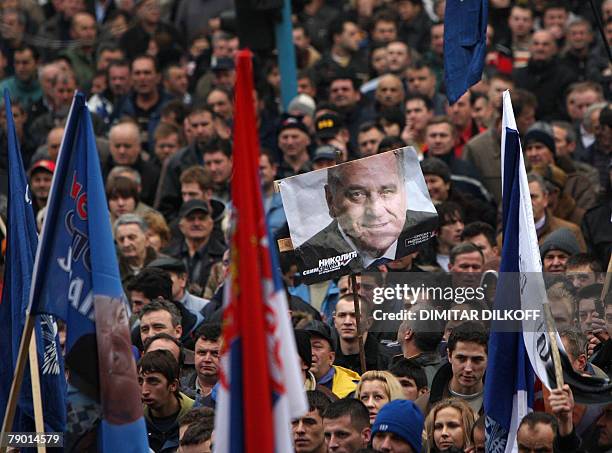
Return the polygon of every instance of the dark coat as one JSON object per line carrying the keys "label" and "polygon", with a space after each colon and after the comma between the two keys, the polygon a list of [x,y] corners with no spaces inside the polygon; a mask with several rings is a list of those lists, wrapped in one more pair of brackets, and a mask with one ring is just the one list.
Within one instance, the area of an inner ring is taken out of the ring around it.
{"label": "dark coat", "polygon": [[563,67],[557,58],[553,58],[552,60],[544,62],[530,60],[526,67],[517,69],[512,74],[518,88],[529,90],[537,96],[538,102],[538,106],[536,112],[536,116],[539,120],[546,121],[563,118],[564,107],[563,104],[565,98],[564,95],[566,88],[575,81],[574,75]]}
{"label": "dark coat", "polygon": [[170,222],[177,216],[179,207],[182,203],[181,192],[180,176],[183,171],[188,168],[195,165],[203,165],[203,157],[196,144],[194,143],[180,150],[168,160],[163,177],[160,183],[160,199],[158,209],[166,218]]}
{"label": "dark coat", "polygon": [[174,242],[162,252],[166,254],[178,259],[182,260],[186,267],[189,278],[189,282],[205,289],[213,264],[222,260],[226,247],[225,243],[220,241],[215,235],[211,235],[209,242],[202,248],[198,251],[199,255],[197,258],[190,258],[186,243],[184,239]]}
{"label": "dark coat", "polygon": [[[141,188],[140,199],[149,206],[153,206],[159,180],[160,171],[158,167],[153,164],[150,160],[144,160],[140,155],[137,161],[132,165],[129,166],[140,173],[141,181]],[[110,154],[106,160],[102,165],[102,173],[105,181],[110,171],[117,165]]]}
{"label": "dark coat", "polygon": [[[304,271],[303,279],[306,284],[320,280],[319,275],[324,275],[326,279],[333,279],[349,273],[361,272],[364,268],[362,258],[357,252],[357,256],[351,256],[355,251],[343,237],[339,229],[337,220],[333,220],[329,225],[302,244],[296,251],[298,262],[302,265],[298,268]],[[396,254],[396,259],[404,256],[421,247],[423,243],[430,239],[438,226],[437,214],[428,212],[407,210],[404,228],[398,239]],[[316,272],[319,268],[319,260],[333,258],[343,254],[347,255],[344,263],[339,263],[335,270],[327,272]],[[423,234],[422,240],[413,242],[412,239]],[[308,270],[316,270],[309,274]]]}

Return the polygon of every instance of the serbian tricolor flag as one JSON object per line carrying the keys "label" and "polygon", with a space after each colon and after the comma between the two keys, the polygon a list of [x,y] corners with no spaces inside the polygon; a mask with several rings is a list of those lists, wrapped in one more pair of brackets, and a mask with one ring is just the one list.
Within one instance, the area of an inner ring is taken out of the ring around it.
{"label": "serbian tricolor flag", "polygon": [[221,355],[221,376],[218,394],[215,427],[215,453],[238,452],[269,453],[293,451],[291,436],[291,421],[308,412],[296,347],[281,279],[275,269],[264,213],[258,167],[259,151],[253,94],[252,53],[246,49],[238,52],[235,104],[232,192],[233,218],[230,274],[225,293],[223,323],[223,345]]}

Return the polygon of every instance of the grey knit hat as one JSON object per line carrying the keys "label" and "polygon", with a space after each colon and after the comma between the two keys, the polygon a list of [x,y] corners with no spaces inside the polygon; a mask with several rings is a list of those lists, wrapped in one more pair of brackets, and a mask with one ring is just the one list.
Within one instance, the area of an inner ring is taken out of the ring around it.
{"label": "grey knit hat", "polygon": [[577,240],[574,234],[568,228],[561,228],[548,235],[540,247],[541,258],[543,259],[546,253],[552,250],[560,250],[571,256],[580,253],[580,248]]}

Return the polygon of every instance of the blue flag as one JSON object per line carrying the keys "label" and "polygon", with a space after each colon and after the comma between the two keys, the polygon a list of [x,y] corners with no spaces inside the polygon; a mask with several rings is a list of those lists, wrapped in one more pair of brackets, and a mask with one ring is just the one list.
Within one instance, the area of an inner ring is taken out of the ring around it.
{"label": "blue flag", "polygon": [[40,314],[51,314],[65,320],[67,328],[66,347],[66,365],[69,370],[68,393],[68,415],[65,444],[68,450],[81,451],[97,438],[99,452],[113,452],[144,453],[149,451],[135,364],[131,351],[128,322],[129,312],[123,293],[111,230],[110,220],[91,119],[83,94],[77,93],[73,101],[58,159],[50,195],[33,277],[30,312]]}
{"label": "blue flag", "polygon": [[[533,216],[530,211],[529,192],[518,132],[512,110],[509,92],[505,91],[504,96],[502,147],[503,179],[503,243],[499,277],[494,306],[494,310],[519,310],[527,308],[522,301],[526,287],[520,279],[521,275],[530,280],[538,276],[535,269],[526,269],[525,264],[539,259]],[[488,348],[488,362],[485,382],[484,407],[486,418],[486,451],[492,453],[511,452],[515,443],[518,425],[533,405],[533,397],[535,377],[525,342],[524,325],[519,322],[513,326],[494,321],[492,325]],[[530,276],[523,273],[529,270],[533,271]]]}
{"label": "blue flag", "polygon": [[450,105],[454,104],[470,87],[481,80],[486,54],[486,32],[488,16],[488,9],[487,0],[447,0],[446,5],[444,23],[444,67],[446,92]]}
{"label": "blue flag", "polygon": [[[5,88],[4,99],[7,120],[9,193],[6,260],[3,291],[0,306],[0,395],[0,415],[4,416],[7,404],[23,330],[31,283],[31,279],[38,238],[31,197],[23,165],[14,123],[8,92]],[[57,326],[52,317],[46,314],[37,320],[35,325],[45,432],[61,432],[65,430],[66,416],[65,403],[66,385],[62,357],[57,336]],[[22,384],[13,426],[13,431],[35,432],[30,373],[27,368]]]}

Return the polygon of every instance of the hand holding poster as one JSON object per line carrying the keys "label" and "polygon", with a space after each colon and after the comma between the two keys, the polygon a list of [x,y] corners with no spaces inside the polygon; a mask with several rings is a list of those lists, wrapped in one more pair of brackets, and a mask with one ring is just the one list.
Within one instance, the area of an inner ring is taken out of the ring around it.
{"label": "hand holding poster", "polygon": [[375,269],[379,265],[405,256],[419,249],[433,236],[438,224],[437,214],[429,195],[414,149],[403,148],[281,180],[279,185],[299,268],[304,282],[308,284],[353,273]]}

